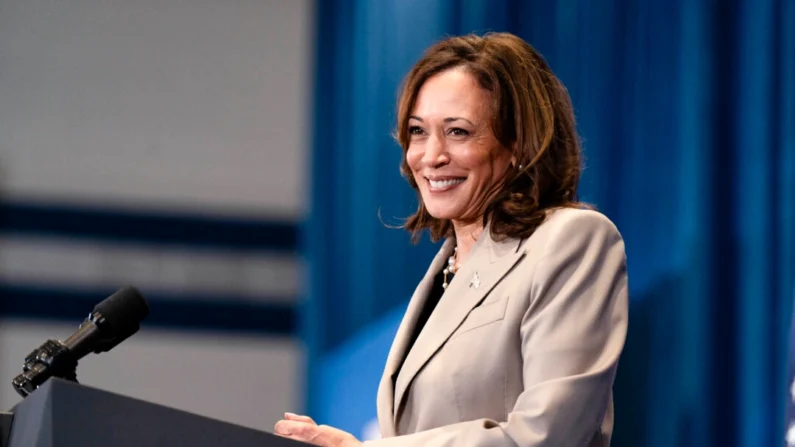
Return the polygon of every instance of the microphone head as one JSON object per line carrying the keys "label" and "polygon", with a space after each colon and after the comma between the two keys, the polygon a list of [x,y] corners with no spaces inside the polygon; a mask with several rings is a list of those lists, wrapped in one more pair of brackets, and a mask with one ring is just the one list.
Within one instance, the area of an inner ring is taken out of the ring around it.
{"label": "microphone head", "polygon": [[104,318],[103,331],[107,330],[109,334],[115,339],[113,345],[114,346],[139,331],[139,323],[149,315],[149,307],[146,301],[138,290],[132,286],[122,288],[95,306],[94,312],[99,314]]}

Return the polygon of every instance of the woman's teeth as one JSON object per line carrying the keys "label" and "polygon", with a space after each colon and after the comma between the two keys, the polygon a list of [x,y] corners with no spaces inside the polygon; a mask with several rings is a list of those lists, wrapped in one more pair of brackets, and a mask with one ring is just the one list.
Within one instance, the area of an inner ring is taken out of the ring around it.
{"label": "woman's teeth", "polygon": [[430,184],[431,188],[436,189],[443,189],[463,182],[466,178],[457,178],[455,179],[436,180],[428,179]]}

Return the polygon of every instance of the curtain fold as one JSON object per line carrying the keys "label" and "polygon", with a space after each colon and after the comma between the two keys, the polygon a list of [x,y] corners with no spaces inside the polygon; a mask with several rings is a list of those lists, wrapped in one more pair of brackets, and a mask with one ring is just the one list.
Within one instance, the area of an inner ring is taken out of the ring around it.
{"label": "curtain fold", "polygon": [[427,46],[444,36],[469,32],[510,31],[526,39],[544,55],[572,95],[587,160],[580,195],[614,220],[626,240],[631,288],[630,333],[616,384],[616,446],[740,446],[781,445],[784,429],[787,340],[795,278],[795,0],[742,0],[604,1],[562,0],[557,2],[497,0],[318,0],[317,14],[315,106],[311,206],[304,239],[309,281],[302,322],[309,355],[309,412],[314,404],[312,362],[375,320],[406,303],[437,247],[427,241],[412,247],[405,231],[389,228],[414,211],[417,198],[399,174],[400,148],[392,139],[399,82]]}

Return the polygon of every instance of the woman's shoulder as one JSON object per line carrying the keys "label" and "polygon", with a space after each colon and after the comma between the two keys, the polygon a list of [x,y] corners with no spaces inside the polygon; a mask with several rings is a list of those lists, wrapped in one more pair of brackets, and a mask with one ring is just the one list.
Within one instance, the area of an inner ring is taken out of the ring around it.
{"label": "woman's shoulder", "polygon": [[611,219],[604,214],[594,209],[584,208],[566,207],[564,208],[557,208],[549,211],[545,220],[539,228],[546,226],[551,228],[558,227],[580,227],[584,229],[591,228],[600,228],[611,229],[618,233],[618,229]]}
{"label": "woman's shoulder", "polygon": [[593,209],[568,207],[554,209],[549,211],[545,220],[536,230],[532,236],[525,241],[525,247],[537,245],[547,245],[551,242],[582,245],[592,243],[601,240],[609,240],[620,241],[622,237],[617,227],[609,217],[602,213]]}

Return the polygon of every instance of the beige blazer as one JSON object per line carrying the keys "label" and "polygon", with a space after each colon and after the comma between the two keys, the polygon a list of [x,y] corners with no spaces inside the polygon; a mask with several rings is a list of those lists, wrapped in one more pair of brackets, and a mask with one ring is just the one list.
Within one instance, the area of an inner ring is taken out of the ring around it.
{"label": "beige blazer", "polygon": [[627,273],[623,240],[614,225],[599,212],[576,209],[563,209],[553,212],[529,239],[496,242],[486,230],[442,297],[410,351],[406,354],[408,339],[436,276],[452,252],[454,241],[446,240],[412,297],[392,345],[378,391],[377,410],[382,439],[364,443],[367,447],[418,446],[469,446],[582,447],[609,446],[613,425],[612,385],[627,331],[628,309]]}

